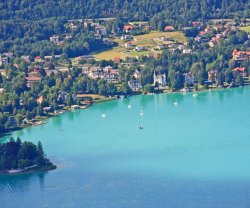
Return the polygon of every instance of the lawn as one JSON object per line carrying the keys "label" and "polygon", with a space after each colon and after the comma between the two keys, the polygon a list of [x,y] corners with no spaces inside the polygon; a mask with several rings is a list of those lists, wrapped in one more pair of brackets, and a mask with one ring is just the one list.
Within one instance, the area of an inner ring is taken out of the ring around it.
{"label": "lawn", "polygon": [[174,39],[174,40],[182,43],[186,41],[186,38],[182,32],[166,32],[152,31],[151,33],[137,36],[134,37],[139,41],[145,39],[150,39],[159,38],[165,36],[170,37],[168,38]]}
{"label": "lawn", "polygon": [[125,57],[125,55],[121,53],[123,50],[123,48],[119,46],[115,47],[112,49],[105,51],[103,51],[99,53],[93,54],[94,57],[99,60],[112,60],[116,57],[118,57],[122,59],[126,58]]}
{"label": "lawn", "polygon": [[152,39],[139,39],[141,40],[134,41],[132,42],[136,45],[145,46],[157,46],[157,43]]}
{"label": "lawn", "polygon": [[167,37],[172,40],[178,42],[183,43],[187,40],[183,33],[181,32],[164,32],[152,31],[151,33],[137,36],[134,36],[134,41],[132,41],[134,45],[139,46],[146,46],[149,50],[149,51],[145,51],[139,52],[135,51],[132,49],[129,50],[124,48],[124,46],[123,46],[125,42],[119,39],[114,39],[115,42],[119,44],[119,46],[117,46],[109,50],[103,51],[98,52],[92,55],[98,60],[112,60],[116,57],[123,59],[127,56],[131,56],[134,57],[143,55],[147,55],[148,53],[152,53],[149,48],[153,48],[158,45],[158,41],[154,40],[154,39],[166,36]]}
{"label": "lawn", "polygon": [[245,26],[247,27],[240,27],[240,30],[242,30],[248,33],[250,33],[250,26]]}

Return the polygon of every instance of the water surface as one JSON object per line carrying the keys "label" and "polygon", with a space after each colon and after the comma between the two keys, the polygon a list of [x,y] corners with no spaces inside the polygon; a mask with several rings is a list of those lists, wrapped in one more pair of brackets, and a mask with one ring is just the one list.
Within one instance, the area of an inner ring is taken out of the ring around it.
{"label": "water surface", "polygon": [[[131,207],[142,208],[162,207],[175,208],[225,207],[250,208],[250,113],[249,109],[250,97],[250,87],[199,93],[199,97],[194,97],[191,93],[183,94],[140,96],[99,104],[87,109],[66,113],[59,117],[49,119],[47,125],[29,128],[12,133],[13,138],[19,136],[23,139],[35,142],[41,140],[48,157],[58,166],[57,170],[44,173],[37,173],[14,176],[0,176],[0,207],[8,208],[23,207],[27,208],[36,207],[69,207],[108,208],[106,207],[125,208]],[[143,130],[138,129],[139,124],[143,126]],[[142,106],[144,115],[140,115]],[[102,114],[106,114],[106,118],[102,118]],[[133,106],[130,110],[127,105]],[[174,105],[175,101],[179,105]]]}

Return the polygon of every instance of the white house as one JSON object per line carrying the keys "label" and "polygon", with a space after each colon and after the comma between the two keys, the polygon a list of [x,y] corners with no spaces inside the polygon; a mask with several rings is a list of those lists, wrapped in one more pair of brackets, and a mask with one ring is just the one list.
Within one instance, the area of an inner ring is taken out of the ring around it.
{"label": "white house", "polygon": [[139,80],[137,79],[133,80],[128,81],[128,85],[131,90],[134,91],[138,91],[142,89],[142,86]]}
{"label": "white house", "polygon": [[190,49],[183,49],[183,54],[191,54],[192,52],[192,50]]}
{"label": "white house", "polygon": [[135,50],[138,51],[143,51],[144,49],[144,47],[142,46],[136,46]]}
{"label": "white house", "polygon": [[166,86],[166,74],[164,73],[165,74],[160,74],[156,75],[155,70],[154,73],[153,77],[154,81],[153,85],[156,86],[158,83],[158,85],[163,87]]}

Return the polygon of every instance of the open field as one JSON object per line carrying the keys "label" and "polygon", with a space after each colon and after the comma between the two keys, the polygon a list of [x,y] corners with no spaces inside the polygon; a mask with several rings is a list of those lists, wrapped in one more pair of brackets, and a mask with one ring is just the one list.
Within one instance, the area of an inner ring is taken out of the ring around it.
{"label": "open field", "polygon": [[178,42],[182,43],[186,41],[186,38],[182,32],[166,32],[152,31],[151,33],[142,35],[136,36],[135,37],[138,41],[147,39],[151,39],[158,38],[166,36],[169,38],[173,39]]}
{"label": "open field", "polygon": [[240,27],[240,30],[242,30],[248,33],[250,33],[250,26],[245,26],[247,27]]}
{"label": "open field", "polygon": [[151,33],[137,36],[134,36],[134,40],[129,42],[132,42],[134,46],[144,46],[148,48],[148,50],[138,52],[133,50],[134,49],[127,49],[124,47],[125,41],[118,39],[118,38],[113,40],[120,46],[117,46],[109,50],[103,51],[93,54],[94,57],[98,60],[112,60],[116,57],[123,59],[127,56],[135,57],[143,55],[146,55],[150,53],[154,53],[156,55],[157,53],[161,53],[161,51],[153,51],[149,50],[157,46],[160,42],[155,39],[163,37],[167,37],[172,41],[168,41],[168,43],[175,42],[184,43],[186,40],[186,38],[182,32],[166,32],[152,31]]}
{"label": "open field", "polygon": [[120,46],[116,46],[118,47],[115,47],[112,49],[105,51],[99,52],[101,53],[93,54],[93,55],[96,59],[101,60],[112,60],[116,57],[118,57],[122,59],[126,58],[125,57],[125,55],[121,53],[123,51],[121,47]]}

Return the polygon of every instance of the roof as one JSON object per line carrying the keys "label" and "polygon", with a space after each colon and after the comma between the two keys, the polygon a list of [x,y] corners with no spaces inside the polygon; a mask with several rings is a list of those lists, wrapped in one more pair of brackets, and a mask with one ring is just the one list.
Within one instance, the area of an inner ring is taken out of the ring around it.
{"label": "roof", "polygon": [[172,26],[167,26],[166,25],[165,30],[174,30],[174,27]]}
{"label": "roof", "polygon": [[134,26],[129,24],[127,25],[125,25],[124,28],[126,30],[130,30],[134,29]]}
{"label": "roof", "polygon": [[122,60],[118,57],[116,57],[112,60],[114,60],[114,62],[120,62]]}
{"label": "roof", "polygon": [[246,67],[245,69],[245,67],[239,68],[241,67],[236,67],[238,68],[233,69],[233,71],[238,72],[245,72]]}
{"label": "roof", "polygon": [[201,26],[201,22],[193,22],[192,24],[194,25],[192,26],[199,27]]}
{"label": "roof", "polygon": [[201,31],[200,30],[199,35],[205,35],[208,34],[204,31]]}

